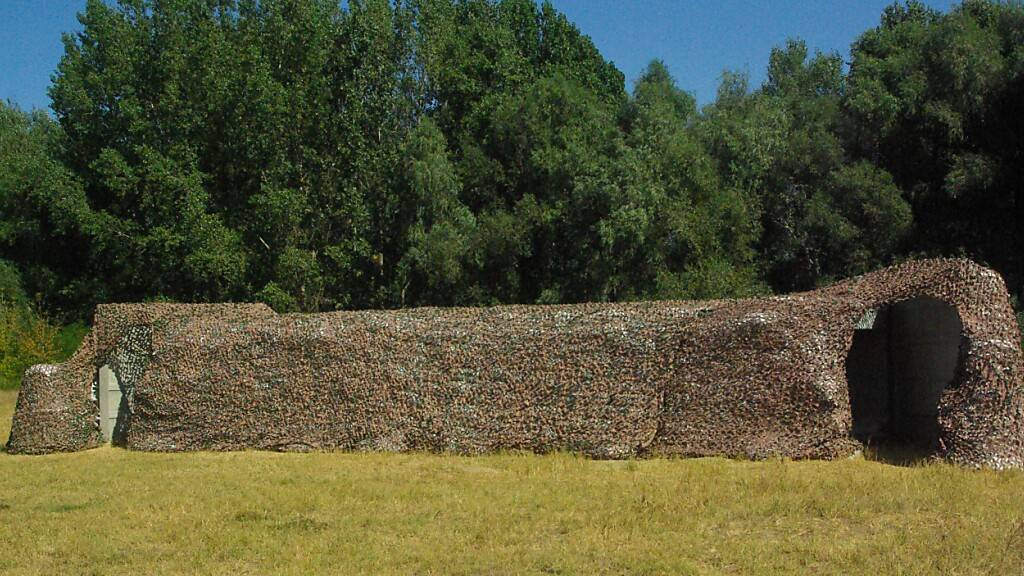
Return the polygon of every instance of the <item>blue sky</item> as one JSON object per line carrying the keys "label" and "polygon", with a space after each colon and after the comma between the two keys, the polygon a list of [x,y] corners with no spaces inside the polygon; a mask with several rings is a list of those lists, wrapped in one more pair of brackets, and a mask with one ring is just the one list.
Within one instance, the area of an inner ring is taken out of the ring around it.
{"label": "blue sky", "polygon": [[[878,24],[880,13],[891,0],[553,0],[553,4],[589,35],[606,58],[613,61],[626,75],[628,87],[651,59],[663,59],[681,87],[694,93],[701,105],[713,100],[721,72],[726,69],[748,73],[754,86],[762,81],[770,50],[792,36],[804,39],[810,46],[826,52],[837,51],[847,58],[850,43],[863,31]],[[48,106],[47,86],[62,53],[61,32],[80,30],[75,14],[85,6],[85,0],[0,0],[0,99],[9,100],[26,109]],[[946,11],[954,3],[950,0],[927,0],[928,4]]]}

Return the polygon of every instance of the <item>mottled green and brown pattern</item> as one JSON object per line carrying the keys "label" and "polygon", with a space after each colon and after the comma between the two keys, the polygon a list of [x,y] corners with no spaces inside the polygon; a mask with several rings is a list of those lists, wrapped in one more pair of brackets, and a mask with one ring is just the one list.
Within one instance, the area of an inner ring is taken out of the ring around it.
{"label": "mottled green and brown pattern", "polygon": [[844,365],[858,319],[867,311],[914,297],[932,297],[954,306],[964,326],[958,373],[939,404],[940,455],[963,465],[1024,468],[1024,374],[1015,321],[1003,280],[994,272],[963,259],[911,261],[812,292],[749,300],[487,307],[277,315],[263,305],[104,304],[97,309],[94,329],[74,358],[58,366],[34,367],[26,373],[9,446],[11,452],[37,453],[88,448],[98,444],[96,404],[90,393],[96,370],[117,350],[139,349],[122,341],[129,334],[149,334],[148,358],[129,398],[124,444],[136,450],[426,450],[473,454],[501,450],[571,450],[602,458],[660,455],[739,455],[747,457],[834,458],[852,453],[859,445],[850,439],[851,415]]}

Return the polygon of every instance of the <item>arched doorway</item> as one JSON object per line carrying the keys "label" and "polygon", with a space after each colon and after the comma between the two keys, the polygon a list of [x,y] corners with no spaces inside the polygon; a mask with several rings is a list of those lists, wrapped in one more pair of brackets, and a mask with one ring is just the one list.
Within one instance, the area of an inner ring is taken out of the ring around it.
{"label": "arched doorway", "polygon": [[944,390],[955,379],[962,333],[962,322],[954,307],[944,302],[930,298],[916,298],[881,307],[865,314],[858,323],[845,365],[853,419],[852,435],[862,442],[873,445],[897,445],[919,451],[934,451],[939,441],[938,404]]}

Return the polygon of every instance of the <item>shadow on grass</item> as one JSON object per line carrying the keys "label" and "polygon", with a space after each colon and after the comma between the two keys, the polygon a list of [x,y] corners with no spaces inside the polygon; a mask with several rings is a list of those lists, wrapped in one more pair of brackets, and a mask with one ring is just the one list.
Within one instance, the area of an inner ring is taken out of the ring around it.
{"label": "shadow on grass", "polygon": [[914,445],[895,441],[888,441],[875,444],[864,445],[863,453],[866,460],[902,467],[912,467],[921,466],[935,461],[935,449],[931,447]]}

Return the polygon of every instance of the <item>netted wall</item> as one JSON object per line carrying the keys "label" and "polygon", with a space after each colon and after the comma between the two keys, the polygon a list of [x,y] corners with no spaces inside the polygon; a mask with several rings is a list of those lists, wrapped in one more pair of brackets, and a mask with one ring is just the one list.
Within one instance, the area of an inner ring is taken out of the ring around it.
{"label": "netted wall", "polygon": [[100,305],[93,333],[71,362],[26,375],[8,449],[19,453],[83,449],[97,444],[89,391],[96,366],[132,326],[148,326],[151,336],[150,356],[127,401],[131,419],[123,438],[128,448],[142,450],[427,450],[471,454],[501,450],[571,450],[602,458],[662,455],[828,458],[849,454],[859,446],[850,434],[852,422],[845,364],[857,323],[866,312],[913,298],[933,298],[954,307],[963,325],[963,343],[956,376],[938,401],[938,454],[960,464],[998,467],[1024,467],[1024,400],[1021,357],[1015,321],[1003,281],[996,273],[965,260],[924,260],[889,268],[812,292],[750,300],[489,307],[278,315],[260,305]]}

